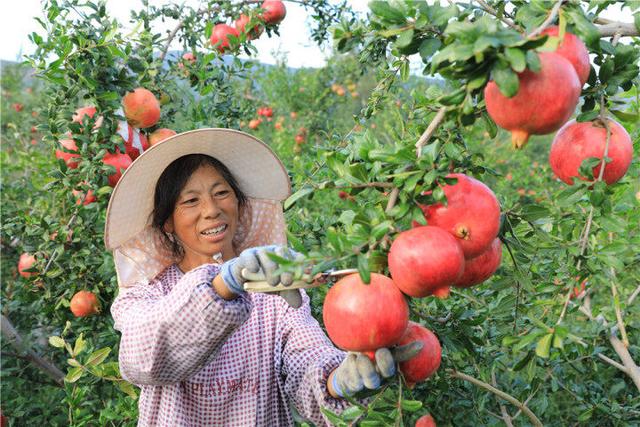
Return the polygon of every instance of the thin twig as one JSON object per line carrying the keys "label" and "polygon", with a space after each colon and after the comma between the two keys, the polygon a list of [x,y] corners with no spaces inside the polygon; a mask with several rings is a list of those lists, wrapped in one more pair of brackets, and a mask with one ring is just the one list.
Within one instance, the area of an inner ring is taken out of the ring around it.
{"label": "thin twig", "polygon": [[[508,427],[513,427],[513,425],[511,417],[508,412],[505,406],[502,402],[499,402],[499,406],[503,420]],[[495,374],[495,370],[491,372],[492,381],[492,385],[497,388],[497,383]]]}
{"label": "thin twig", "polygon": [[497,18],[501,21],[505,23],[505,24],[519,32],[523,32],[523,29],[512,21],[512,20],[508,18],[503,15],[499,15],[497,11],[483,0],[476,0],[477,3],[480,4],[483,10]]}
{"label": "thin twig", "polygon": [[416,149],[416,156],[420,157],[422,148],[428,141],[443,121],[445,117],[446,107],[442,106],[438,111],[434,119],[430,123],[427,128],[417,141],[415,145]]}
{"label": "thin twig", "polygon": [[387,214],[392,210],[395,205],[396,204],[400,189],[398,187],[394,187],[391,191],[387,205],[385,209],[385,213],[387,213]]}
{"label": "thin twig", "polygon": [[[538,385],[536,389],[536,390],[533,391],[524,402],[524,405],[528,405],[528,404],[530,401],[535,395],[539,389],[540,387],[540,385]],[[519,409],[514,415],[511,420],[515,420],[522,412],[523,411]]]}
{"label": "thin twig", "polygon": [[625,373],[627,372],[627,370],[624,366],[604,355],[598,352],[597,356],[602,360],[614,367]]}
{"label": "thin twig", "polygon": [[640,292],[640,284],[631,295],[628,300],[626,304],[631,305]]}
{"label": "thin twig", "polygon": [[542,427],[543,425],[533,412],[524,404],[512,396],[494,387],[487,383],[463,373],[453,370],[449,370],[448,373],[454,378],[462,379],[480,387],[511,403],[515,406],[521,409],[530,420],[535,427]]}
{"label": "thin twig", "polygon": [[557,16],[560,8],[564,0],[558,0],[551,10],[548,16],[542,24],[527,36],[529,38],[533,38],[538,36],[550,25],[551,25]]}
{"label": "thin twig", "polygon": [[32,363],[54,380],[58,386],[63,386],[64,382],[64,373],[57,367],[47,360],[41,357],[32,350],[26,347],[23,339],[7,317],[2,314],[1,323],[1,331],[4,339],[8,339],[10,343],[16,351],[25,353],[24,358]]}

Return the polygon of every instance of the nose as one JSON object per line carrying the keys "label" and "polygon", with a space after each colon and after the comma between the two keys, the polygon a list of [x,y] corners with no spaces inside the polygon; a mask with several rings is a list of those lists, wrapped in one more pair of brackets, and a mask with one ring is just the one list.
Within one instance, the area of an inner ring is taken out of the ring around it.
{"label": "nose", "polygon": [[202,205],[202,213],[205,218],[215,218],[222,212],[217,202],[213,196],[209,195],[209,196],[204,197],[204,202]]}

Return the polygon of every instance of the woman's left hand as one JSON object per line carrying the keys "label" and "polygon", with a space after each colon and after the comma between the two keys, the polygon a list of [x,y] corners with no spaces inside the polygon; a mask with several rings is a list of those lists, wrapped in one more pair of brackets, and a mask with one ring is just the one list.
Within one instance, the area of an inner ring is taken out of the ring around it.
{"label": "woman's left hand", "polygon": [[422,349],[424,344],[419,341],[415,341],[408,344],[391,348],[380,348],[375,353],[375,363],[365,353],[350,352],[337,369],[330,375],[329,382],[331,386],[329,390],[334,392],[333,394],[339,397],[350,396],[366,388],[373,390],[380,387],[383,379],[391,377],[396,373],[396,363],[402,362],[410,359],[416,356]]}

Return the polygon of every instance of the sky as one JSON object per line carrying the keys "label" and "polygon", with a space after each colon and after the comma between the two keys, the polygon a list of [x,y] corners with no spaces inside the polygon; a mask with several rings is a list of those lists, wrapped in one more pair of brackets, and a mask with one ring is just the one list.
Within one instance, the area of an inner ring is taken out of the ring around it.
{"label": "sky", "polygon": [[[329,55],[329,51],[321,51],[310,38],[309,23],[311,19],[302,6],[294,3],[286,2],[287,16],[280,26],[280,37],[273,37],[269,38],[264,35],[258,40],[252,42],[258,51],[257,60],[264,63],[275,64],[277,55],[286,54],[288,65],[292,67],[320,67],[325,64],[325,60]],[[0,59],[14,61],[18,60],[21,54],[33,52],[34,48],[27,36],[34,31],[41,33],[41,28],[32,17],[44,15],[40,0],[19,0],[19,7],[11,7],[9,0],[3,0],[0,9]],[[133,9],[141,9],[141,0],[107,0],[107,6],[109,14],[128,27],[129,11]],[[633,18],[627,13],[621,12],[621,5],[616,5],[600,16],[619,21],[633,22]],[[367,0],[350,0],[353,9],[364,14],[368,11]],[[196,0],[182,0],[187,4],[196,6],[202,2]],[[169,0],[150,0],[150,4],[166,4]],[[164,27],[158,30],[171,29],[176,25],[167,21]],[[175,42],[172,46],[180,50],[180,46]]]}

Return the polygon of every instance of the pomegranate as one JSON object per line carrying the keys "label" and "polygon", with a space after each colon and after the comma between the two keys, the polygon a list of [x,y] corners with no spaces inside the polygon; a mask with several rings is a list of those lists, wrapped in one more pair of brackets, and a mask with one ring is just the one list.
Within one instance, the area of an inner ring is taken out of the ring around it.
{"label": "pomegranate", "polygon": [[519,74],[519,90],[515,96],[508,98],[503,95],[494,81],[490,81],[485,88],[484,94],[488,113],[497,125],[512,132],[512,144],[514,148],[522,148],[527,142],[531,134],[541,135],[550,133],[560,128],[572,115],[578,103],[581,87],[577,73],[569,61],[560,55],[552,52],[544,52],[540,55],[541,69],[537,73],[527,69]]}
{"label": "pomegranate", "polygon": [[420,324],[410,321],[406,330],[401,339],[399,340],[398,345],[404,345],[416,341],[420,341],[424,343],[422,350],[414,357],[406,361],[399,364],[399,368],[408,384],[411,385],[423,381],[432,375],[438,370],[441,360],[441,346],[439,341],[434,333]]}
{"label": "pomegranate", "polygon": [[[572,64],[578,76],[581,87],[585,84],[588,79],[590,72],[590,66],[589,53],[585,45],[579,37],[567,31],[565,31],[564,37],[556,49],[555,53],[564,57]],[[552,26],[545,29],[541,34],[553,37],[559,37],[559,27],[555,26]]]}
{"label": "pomegranate", "polygon": [[348,351],[374,351],[379,348],[392,346],[400,339],[407,327],[409,312],[407,302],[392,280],[383,275],[375,273],[371,274],[370,284],[364,284],[358,273],[347,276],[338,281],[328,292],[325,298],[323,308],[323,319],[329,336],[336,346]]}
{"label": "pomegranate", "polygon": [[305,136],[301,134],[297,134],[294,139],[295,139],[295,143],[299,145],[305,142]]}
{"label": "pomegranate", "polygon": [[258,128],[262,121],[261,119],[254,119],[250,120],[248,125],[250,129],[254,129]]}
{"label": "pomegranate", "polygon": [[266,0],[262,3],[261,7],[264,11],[261,16],[263,20],[266,24],[273,25],[279,24],[286,16],[286,8],[283,2],[279,0]]}
{"label": "pomegranate", "polygon": [[24,271],[31,268],[36,261],[35,256],[29,253],[25,252],[20,256],[18,264],[18,271],[21,276],[27,278],[37,275],[38,274],[34,272],[30,272]]}
{"label": "pomegranate", "polygon": [[463,275],[454,283],[454,286],[464,288],[479,284],[490,278],[500,265],[502,253],[502,245],[499,238],[495,238],[492,244],[482,253],[474,258],[468,259],[465,262]]}
{"label": "pomegranate", "polygon": [[76,142],[73,139],[69,138],[67,139],[63,139],[59,141],[63,148],[69,151],[60,150],[56,150],[55,153],[56,158],[63,160],[69,169],[76,169],[79,165],[79,160],[71,160],[75,158],[80,159],[81,155],[77,153],[78,149]]}
{"label": "pomegranate", "polygon": [[[550,165],[555,175],[569,185],[573,185],[573,178],[577,177],[582,180],[588,179],[579,175],[579,167],[585,159],[593,157],[603,159],[606,143],[606,129],[601,121],[579,122],[572,120],[559,130],[552,143],[549,159]],[[613,160],[605,165],[603,180],[610,185],[621,179],[627,171],[631,163],[633,152],[631,138],[623,126],[611,119],[606,119],[611,132],[607,156]],[[600,173],[601,163],[593,168],[593,175],[596,180]]]}
{"label": "pomegranate", "polygon": [[389,269],[394,282],[399,289],[406,294],[415,297],[423,297],[429,295],[444,297],[448,296],[449,286],[456,282],[463,273],[464,255],[460,244],[451,234],[440,228],[432,226],[421,226],[400,233],[391,246],[388,257]]}
{"label": "pomegranate", "polygon": [[182,59],[186,62],[193,64],[196,62],[196,58],[194,54],[190,52],[189,52],[182,54]]}
{"label": "pomegranate", "polygon": [[214,26],[210,39],[211,46],[215,46],[220,53],[224,53],[230,46],[229,39],[229,35],[233,35],[235,37],[239,36],[238,30],[226,24],[221,23]]}
{"label": "pomegranate", "polygon": [[[82,124],[83,120],[84,120],[84,116],[88,116],[89,118],[93,118],[97,111],[96,107],[92,106],[87,106],[78,108],[72,116],[72,122]],[[103,119],[102,115],[96,119],[94,126],[94,130],[98,128],[102,125]]]}
{"label": "pomegranate", "polygon": [[149,137],[149,142],[151,146],[155,145],[163,141],[168,138],[177,134],[175,131],[167,128],[160,128],[153,132]]}
{"label": "pomegranate", "polygon": [[131,165],[132,161],[129,155],[120,153],[118,150],[115,154],[110,153],[104,154],[103,160],[103,164],[112,166],[116,168],[116,172],[112,174],[108,177],[108,182],[111,187],[115,187],[121,176],[123,171]]}
{"label": "pomegranate", "polygon": [[146,128],[154,125],[160,120],[160,103],[152,92],[144,88],[138,87],[134,91],[126,93],[123,98],[122,103],[125,117],[130,124],[137,128]]}
{"label": "pomegranate", "polygon": [[497,235],[500,227],[500,207],[496,197],[492,190],[483,183],[471,177],[459,173],[449,174],[447,178],[458,178],[457,182],[452,185],[445,185],[443,189],[447,200],[447,206],[438,203],[421,207],[429,225],[440,227],[453,235],[460,242],[465,258],[472,258],[478,256],[489,247]]}
{"label": "pomegranate", "polygon": [[96,295],[89,291],[83,290],[76,293],[72,298],[70,302],[70,309],[76,317],[85,317],[99,312],[99,306]]}
{"label": "pomegranate", "polygon": [[416,422],[415,427],[436,427],[436,425],[435,421],[431,415],[427,414],[419,418]]}
{"label": "pomegranate", "polygon": [[249,29],[245,28],[251,20],[250,17],[242,13],[239,18],[234,23],[235,27],[241,34],[246,32],[248,41],[249,40],[257,39],[263,32],[263,27],[259,25],[255,25],[253,28]]}

